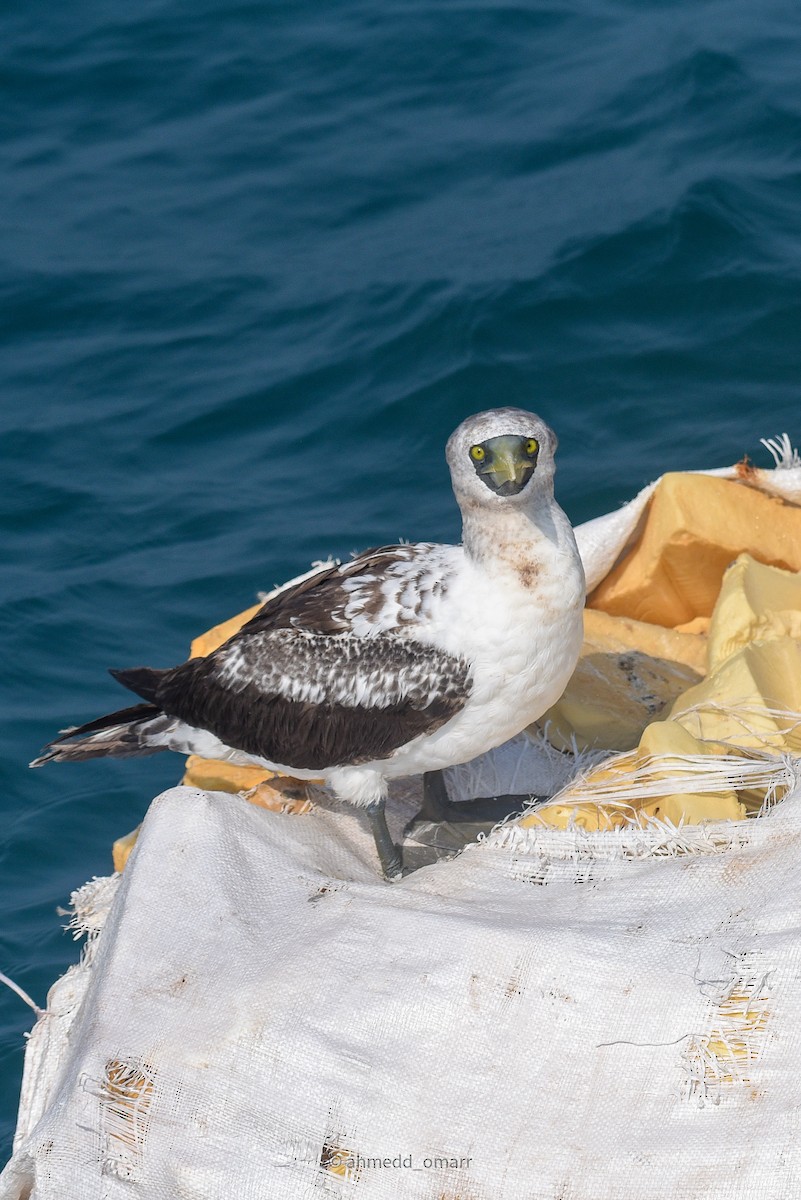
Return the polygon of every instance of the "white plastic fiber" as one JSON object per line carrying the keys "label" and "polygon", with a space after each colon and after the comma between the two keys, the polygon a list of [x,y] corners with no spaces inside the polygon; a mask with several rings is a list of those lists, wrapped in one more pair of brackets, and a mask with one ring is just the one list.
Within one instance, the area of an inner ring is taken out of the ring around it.
{"label": "white plastic fiber", "polygon": [[524,732],[501,746],[465,764],[449,768],[445,772],[446,784],[450,798],[457,803],[480,798],[504,795],[537,796],[551,796],[567,784],[583,766],[607,756],[603,753],[590,752],[579,755],[564,753],[551,746],[544,735]]}

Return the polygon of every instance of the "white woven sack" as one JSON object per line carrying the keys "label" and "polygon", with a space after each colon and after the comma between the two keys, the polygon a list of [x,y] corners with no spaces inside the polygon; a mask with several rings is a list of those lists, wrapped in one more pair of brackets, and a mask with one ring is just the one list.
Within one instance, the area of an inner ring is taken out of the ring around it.
{"label": "white woven sack", "polygon": [[[237,797],[176,787],[154,801],[123,877],[97,881],[77,894],[78,916],[92,935],[84,961],[56,984],[30,1039],[14,1157],[0,1178],[0,1200],[256,1200],[300,1200],[325,1196],[374,1200],[792,1200],[801,1195],[801,881],[801,788],[798,782],[788,798],[758,819],[675,829],[629,829],[599,834],[504,827],[481,844],[390,886],[377,877],[370,838],[356,813],[326,810],[291,818],[256,809]],[[614,513],[617,549],[591,528],[595,543],[612,562],[640,516]],[[503,753],[489,763],[503,775]]]}
{"label": "white woven sack", "polygon": [[253,1197],[275,1200],[320,1197],[516,1200],[646,1200],[686,1198],[793,1200],[801,1193],[801,946],[799,942],[801,789],[760,820],[684,832],[680,839],[642,833],[585,835],[539,832],[513,848],[485,844],[390,887],[377,881],[366,840],[348,837],[356,818],[317,811],[307,818],[287,819],[255,809],[239,798],[174,788],[153,805],[94,952],[86,996],[75,996],[69,978],[57,986],[35,1035],[40,1054],[70,1026],[68,1047],[0,1184],[2,1200]]}

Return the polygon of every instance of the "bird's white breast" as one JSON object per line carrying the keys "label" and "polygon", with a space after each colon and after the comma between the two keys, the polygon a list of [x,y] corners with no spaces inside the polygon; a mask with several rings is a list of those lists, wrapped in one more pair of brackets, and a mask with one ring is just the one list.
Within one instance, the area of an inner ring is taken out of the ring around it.
{"label": "bird's white breast", "polygon": [[400,748],[383,770],[388,777],[460,763],[504,742],[540,716],[560,697],[573,671],[581,645],[584,592],[583,570],[571,534],[562,544],[545,539],[533,549],[517,545],[510,556],[475,562],[461,547],[450,547],[448,585],[431,605],[425,632],[416,630],[414,635],[468,661],[472,669],[472,692],[464,709],[437,731]]}

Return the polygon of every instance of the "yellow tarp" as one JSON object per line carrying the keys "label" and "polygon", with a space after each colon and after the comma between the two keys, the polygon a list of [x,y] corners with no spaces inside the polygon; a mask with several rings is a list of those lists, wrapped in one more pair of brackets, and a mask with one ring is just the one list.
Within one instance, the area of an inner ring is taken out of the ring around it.
{"label": "yellow tarp", "polygon": [[635,747],[646,725],[661,714],[689,687],[699,682],[706,670],[706,639],[702,634],[685,633],[586,608],[584,623],[584,639],[579,663],[562,697],[537,723],[556,747],[563,750],[596,748],[611,750],[625,750]]}
{"label": "yellow tarp", "polygon": [[[559,804],[545,805],[522,820],[524,825],[542,823],[562,828],[571,822],[590,830],[627,824],[633,817],[666,819],[677,826],[712,819],[739,819],[760,807],[763,797],[761,790],[725,788],[715,792],[677,792],[673,786],[662,796],[627,797],[624,805],[586,801],[587,792],[625,785],[657,759],[730,755],[747,757],[767,752],[801,754],[801,714],[801,675],[801,644],[795,639],[801,622],[801,576],[756,562],[750,555],[741,555],[725,574],[708,632],[709,670],[705,679],[676,697],[666,720],[652,722],[644,730],[635,751],[604,763],[560,797]],[[665,765],[665,777],[675,780],[677,765]]]}
{"label": "yellow tarp", "polygon": [[652,498],[641,537],[634,550],[615,566],[588,599],[588,605],[606,612],[672,628],[713,613],[726,567],[744,551],[760,562],[796,571],[801,570],[801,509],[736,482],[703,475],[668,474],[663,477]]}

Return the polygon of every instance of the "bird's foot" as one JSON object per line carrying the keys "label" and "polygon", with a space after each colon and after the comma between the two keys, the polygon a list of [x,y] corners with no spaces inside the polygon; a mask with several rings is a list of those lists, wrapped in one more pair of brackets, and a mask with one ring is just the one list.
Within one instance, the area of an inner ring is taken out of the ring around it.
{"label": "bird's foot", "polygon": [[396,853],[386,862],[382,862],[382,872],[386,881],[392,883],[397,882],[402,879],[407,872],[404,870],[402,856],[399,849],[396,846]]}
{"label": "bird's foot", "polygon": [[287,776],[275,776],[239,794],[249,802],[272,811],[287,814],[301,814],[309,812],[313,807],[310,785],[305,781]]}

